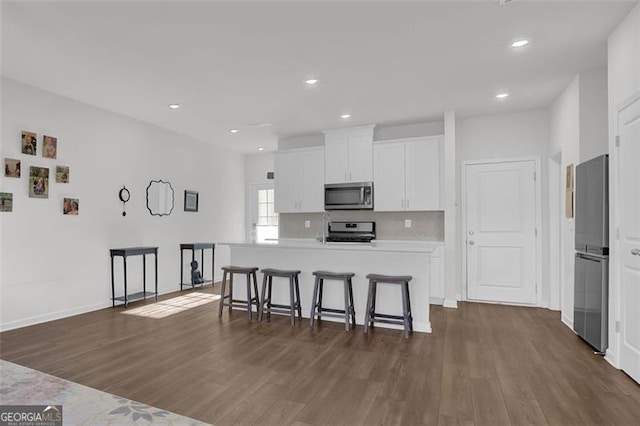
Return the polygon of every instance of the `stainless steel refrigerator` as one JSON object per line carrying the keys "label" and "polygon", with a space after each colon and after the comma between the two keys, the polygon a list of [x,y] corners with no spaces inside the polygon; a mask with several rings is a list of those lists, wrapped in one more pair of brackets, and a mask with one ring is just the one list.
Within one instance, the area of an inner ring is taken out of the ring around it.
{"label": "stainless steel refrigerator", "polygon": [[608,275],[609,229],[608,164],[608,155],[603,155],[580,164],[576,167],[575,224],[575,277],[574,300],[574,331],[599,352],[604,353],[608,345]]}

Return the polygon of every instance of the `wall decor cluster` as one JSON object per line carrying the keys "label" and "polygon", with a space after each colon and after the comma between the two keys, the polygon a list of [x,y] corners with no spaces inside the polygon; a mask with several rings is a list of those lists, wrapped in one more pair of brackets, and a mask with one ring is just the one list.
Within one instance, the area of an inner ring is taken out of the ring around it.
{"label": "wall decor cluster", "polygon": [[569,164],[566,168],[566,189],[565,204],[565,214],[566,218],[574,218],[574,164]]}
{"label": "wall decor cluster", "polygon": [[[53,177],[49,173],[52,166],[43,167],[43,164],[25,164],[21,159],[9,158],[4,158],[5,171],[3,175],[7,178],[21,178],[22,175],[21,170],[29,167],[28,183],[29,187],[28,192],[30,198],[36,198],[45,199],[49,198],[50,182],[53,182]],[[31,131],[21,130],[21,139],[20,152],[32,158],[37,156],[38,150],[38,137],[37,133]],[[42,142],[41,155],[43,159],[58,159],[58,137],[47,135],[42,135]],[[70,167],[61,165],[55,165],[55,183],[69,183]],[[79,200],[75,198],[64,198],[63,214],[68,215],[78,215],[78,210]],[[1,211],[13,211],[13,193],[0,193],[3,204]]]}
{"label": "wall decor cluster", "polygon": [[13,208],[13,195],[12,193],[0,192],[0,212],[12,212]]}

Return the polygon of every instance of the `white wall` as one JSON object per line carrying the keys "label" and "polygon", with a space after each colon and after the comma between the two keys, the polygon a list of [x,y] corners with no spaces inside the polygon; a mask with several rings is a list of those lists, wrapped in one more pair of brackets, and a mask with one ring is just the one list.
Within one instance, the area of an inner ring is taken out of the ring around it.
{"label": "white wall", "polygon": [[[456,176],[461,176],[461,163],[466,161],[516,157],[530,157],[534,156],[540,158],[542,194],[542,234],[541,238],[542,248],[542,253],[547,253],[548,243],[548,223],[547,206],[548,194],[546,182],[547,178],[547,163],[549,140],[549,116],[546,110],[534,110],[516,113],[456,119],[456,136],[457,150],[456,154],[457,166]],[[542,306],[548,306],[549,300],[548,271],[548,259],[542,257],[542,275],[538,280],[542,293]],[[457,265],[462,265],[462,251],[464,247],[460,246],[457,255]],[[458,185],[456,198],[461,206],[461,185]],[[458,219],[458,229],[462,229],[462,213]],[[460,287],[459,294],[465,292]],[[463,279],[461,285],[466,285]]]}
{"label": "white wall", "polygon": [[[615,147],[616,121],[618,107],[627,99],[636,93],[640,92],[640,3],[623,21],[612,34],[608,41],[608,87],[609,105],[608,109],[609,127],[610,177],[610,235],[615,236],[615,230],[618,226],[618,205],[616,197],[617,189],[617,151]],[[607,352],[607,359],[614,365],[619,365],[620,334],[615,332],[615,322],[620,320],[620,308],[618,275],[616,270],[618,263],[618,250],[617,241],[613,239],[610,249],[610,281],[609,304],[609,348]]]}
{"label": "white wall", "polygon": [[607,72],[606,68],[603,68],[586,71],[579,74],[579,98],[580,104],[579,108],[580,120],[580,162],[586,161],[598,156],[609,152],[608,143],[608,116],[607,112],[608,102],[607,96],[608,92],[607,87]]}
{"label": "white wall", "polygon": [[[578,164],[580,159],[580,76],[576,76],[564,91],[553,103],[550,110],[550,133],[551,137],[550,146],[551,155],[561,154],[561,173],[566,170],[568,164]],[[572,328],[573,324],[574,284],[574,241],[575,231],[573,218],[566,218],[565,208],[561,207],[562,214],[560,220],[561,244],[560,259],[561,283],[561,303],[562,321]]]}
{"label": "white wall", "polygon": [[[179,290],[179,244],[185,242],[242,241],[244,234],[244,156],[172,132],[3,78],[2,83],[2,126],[0,156],[22,159],[22,175],[21,179],[1,178],[0,190],[14,193],[14,212],[0,214],[1,231],[0,246],[2,251],[0,279],[1,306],[0,327],[7,329],[108,306],[111,298],[109,249],[136,246],[159,246],[159,291],[163,293]],[[152,217],[145,207],[146,187],[151,179],[162,179],[171,183],[175,192],[175,208],[170,216]],[[37,131],[39,144],[44,133],[58,137],[58,160],[20,154],[20,130]],[[49,199],[28,198],[28,174],[30,165],[50,167]],[[131,292],[141,291],[141,258],[135,257],[128,262]],[[199,191],[199,213],[183,212],[183,194],[185,189]],[[62,209],[63,197],[80,198],[80,216],[63,216]],[[55,165],[70,165],[70,184],[55,183]],[[127,216],[123,217],[118,191],[125,184],[131,191],[131,200],[127,205]],[[120,265],[116,272],[118,287],[122,287],[122,271]],[[227,262],[222,254],[217,256],[216,267]],[[148,282],[153,283],[153,274],[149,273]],[[147,265],[153,266],[151,255]]]}

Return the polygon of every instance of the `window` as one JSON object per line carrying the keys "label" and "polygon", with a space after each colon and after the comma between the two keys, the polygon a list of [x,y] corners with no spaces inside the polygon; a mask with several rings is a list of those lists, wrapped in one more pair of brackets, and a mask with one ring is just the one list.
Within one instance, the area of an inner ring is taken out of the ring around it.
{"label": "window", "polygon": [[255,238],[256,243],[266,243],[278,241],[278,215],[274,210],[274,189],[270,188],[271,189],[257,189],[257,215],[254,222],[255,230],[256,233]]}

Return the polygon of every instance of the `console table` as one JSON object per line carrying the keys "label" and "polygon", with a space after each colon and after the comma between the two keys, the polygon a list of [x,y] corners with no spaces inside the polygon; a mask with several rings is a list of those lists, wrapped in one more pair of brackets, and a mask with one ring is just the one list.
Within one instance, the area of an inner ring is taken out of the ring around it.
{"label": "console table", "polygon": [[[188,286],[190,284],[184,282],[184,250],[191,250],[191,260],[195,261],[195,254],[196,250],[201,250],[201,261],[200,263],[201,271],[204,282],[197,285],[202,285],[210,283],[213,285],[213,275],[215,270],[214,266],[215,252],[215,243],[186,243],[184,244],[180,244],[180,289],[182,290],[184,286]],[[204,278],[204,251],[208,249],[212,249],[211,262],[212,279],[208,280]],[[192,281],[191,288],[195,288],[195,285]]]}
{"label": "console table", "polygon": [[[115,307],[115,301],[122,301],[126,307],[129,302],[152,296],[157,300],[158,288],[158,247],[133,247],[129,248],[110,249],[111,263],[111,273],[112,295],[112,306]],[[127,292],[127,257],[132,256],[139,256],[143,256],[143,291],[129,295]],[[124,275],[124,296],[120,297],[115,297],[114,257],[119,256],[123,257]],[[153,254],[155,258],[155,292],[146,292],[146,254]]]}

